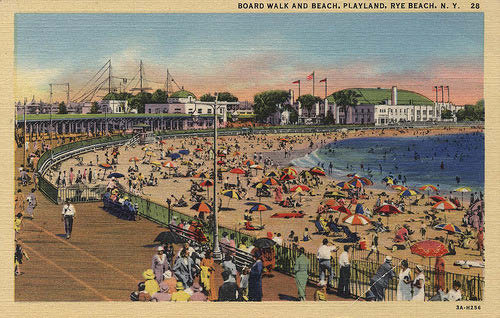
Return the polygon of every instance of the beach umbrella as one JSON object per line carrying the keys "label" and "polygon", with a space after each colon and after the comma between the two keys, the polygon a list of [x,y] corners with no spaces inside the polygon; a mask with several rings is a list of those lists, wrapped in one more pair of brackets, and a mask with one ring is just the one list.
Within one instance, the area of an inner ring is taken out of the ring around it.
{"label": "beach umbrella", "polygon": [[159,242],[162,244],[180,244],[185,242],[187,241],[183,237],[176,233],[171,231],[165,231],[158,234],[159,235],[155,238],[154,242]]}
{"label": "beach umbrella", "polygon": [[197,203],[191,207],[191,209],[197,211],[198,213],[202,212],[205,213],[211,213],[209,212],[213,209],[212,208],[209,204],[204,201]]}
{"label": "beach umbrella", "polygon": [[171,145],[170,147],[166,149],[169,151],[173,151],[174,149],[173,145],[172,147]]}
{"label": "beach umbrella", "polygon": [[469,187],[460,187],[456,189],[455,188],[454,192],[461,192],[462,205],[463,207],[463,197],[465,192],[470,192],[473,190]]}
{"label": "beach umbrella", "polygon": [[430,258],[435,257],[442,257],[449,252],[445,245],[439,241],[431,240],[419,241],[421,242],[416,243],[410,247],[411,253],[424,257],[429,257],[429,267],[431,267],[430,262]]}
{"label": "beach umbrella", "polygon": [[172,153],[167,156],[168,157],[169,157],[173,160],[175,160],[181,157],[182,156],[178,153]]}
{"label": "beach umbrella", "polygon": [[283,175],[282,175],[280,179],[281,181],[285,181],[292,180],[296,178],[294,175],[289,174],[285,174]]}
{"label": "beach umbrella", "polygon": [[193,176],[196,178],[201,178],[205,179],[208,178],[206,173],[204,172],[196,174]]}
{"label": "beach umbrella", "polygon": [[120,178],[124,177],[124,175],[120,173],[114,172],[107,176],[107,178]]}
{"label": "beach umbrella", "polygon": [[282,171],[287,174],[295,175],[299,175],[298,174],[297,170],[292,167],[285,167],[287,168],[283,168]]}
{"label": "beach umbrella", "polygon": [[209,187],[213,186],[213,182],[210,180],[205,180],[199,184],[201,185],[199,186],[205,187]]}
{"label": "beach umbrella", "polygon": [[246,174],[246,171],[242,169],[238,168],[234,168],[232,169],[228,172],[235,174]]}
{"label": "beach umbrella", "polygon": [[387,176],[383,178],[382,181],[386,183],[387,184],[394,184],[394,177],[390,176]]}
{"label": "beach umbrella", "polygon": [[414,190],[410,189],[407,189],[399,193],[399,196],[404,197],[409,197],[413,196],[418,195],[418,192]]}
{"label": "beach umbrella", "polygon": [[353,178],[355,179],[350,180],[348,183],[354,187],[360,189],[358,188],[362,188],[364,185],[362,181],[360,180],[362,179]]}
{"label": "beach umbrella", "polygon": [[332,207],[338,205],[339,205],[337,201],[334,199],[328,199],[324,201],[323,200],[323,204],[328,205],[326,206]]}
{"label": "beach umbrella", "polygon": [[437,225],[434,228],[438,230],[442,230],[447,231],[447,234],[446,241],[448,241],[448,236],[449,234],[462,233],[462,230],[457,226],[453,224],[449,223],[445,223]]}
{"label": "beach umbrella", "polygon": [[225,154],[221,152],[220,153],[219,152],[217,156],[220,157],[226,157],[226,154]]}
{"label": "beach umbrella", "polygon": [[329,206],[329,208],[335,211],[339,212],[339,216],[341,212],[342,213],[348,214],[346,215],[351,215],[352,213],[348,208],[342,205],[338,205],[336,206]]}
{"label": "beach umbrella", "polygon": [[357,214],[351,214],[353,215],[349,215],[344,218],[343,217],[343,222],[348,224],[355,225],[355,230],[357,233],[357,227],[358,225],[362,225],[362,226],[370,223],[371,222],[370,219],[363,215]]}
{"label": "beach umbrella", "polygon": [[276,185],[280,183],[276,180],[276,179],[268,177],[269,178],[265,178],[260,182],[267,185]]}
{"label": "beach umbrella", "polygon": [[419,190],[426,191],[432,190],[435,191],[439,190],[437,188],[437,187],[431,184],[427,184],[425,185],[420,187]]}
{"label": "beach umbrella", "polygon": [[[429,198],[430,192],[431,190],[436,192],[438,191],[437,187],[431,184],[427,184],[422,186],[418,189],[422,191],[427,191],[427,195],[428,197]],[[428,201],[430,200],[428,198]]]}
{"label": "beach umbrella", "polygon": [[242,154],[240,152],[236,151],[231,154],[234,156],[239,156]]}
{"label": "beach umbrella", "polygon": [[253,164],[255,165],[251,165],[250,168],[252,169],[259,170],[263,170],[263,167],[257,164]]}
{"label": "beach umbrella", "polygon": [[106,170],[109,169],[113,168],[112,167],[110,164],[104,163],[103,164],[99,164],[100,167]]}
{"label": "beach umbrella", "polygon": [[146,153],[144,153],[148,156],[153,157],[156,155],[151,151],[146,151]]}
{"label": "beach umbrella", "polygon": [[174,166],[173,162],[169,161],[167,162],[163,162],[162,165],[164,167],[171,168],[175,168],[175,164]]}
{"label": "beach umbrella", "polygon": [[336,184],[337,187],[343,190],[346,190],[354,188],[352,187],[354,186],[347,182],[340,182]]}
{"label": "beach umbrella", "polygon": [[445,200],[443,201],[438,202],[432,206],[432,209],[439,210],[452,210],[457,209],[457,206],[451,202]]}
{"label": "beach umbrella", "polygon": [[183,155],[187,155],[191,152],[188,151],[190,150],[184,149],[180,150],[177,152]]}
{"label": "beach umbrella", "polygon": [[220,193],[224,196],[226,196],[232,199],[236,199],[240,200],[241,198],[240,194],[237,191],[233,190],[224,190]]}
{"label": "beach umbrella", "polygon": [[392,214],[399,214],[403,212],[393,205],[387,204],[385,204],[375,210],[375,212],[383,214],[385,214],[387,218],[387,224],[389,224],[389,215]]}
{"label": "beach umbrella", "polygon": [[195,151],[198,152],[203,151],[203,149],[201,148],[195,148]]}
{"label": "beach umbrella", "polygon": [[309,191],[311,190],[308,186],[304,185],[297,185],[293,187],[289,190],[292,192],[294,192],[298,190],[299,188],[300,190],[301,191]]}
{"label": "beach umbrella", "polygon": [[358,178],[366,185],[373,185],[373,181],[371,179],[364,177],[360,177],[362,178]]}
{"label": "beach umbrella", "polygon": [[136,162],[140,161],[140,159],[136,157],[131,157],[129,160],[129,162]]}
{"label": "beach umbrella", "polygon": [[436,202],[446,201],[446,199],[444,197],[435,195],[436,196],[431,196],[430,199]]}
{"label": "beach umbrella", "polygon": [[406,186],[398,185],[392,185],[391,187],[395,190],[397,190],[401,192],[406,190],[409,188],[404,187]]}
{"label": "beach umbrella", "polygon": [[260,249],[265,249],[273,247],[276,243],[274,240],[267,238],[259,238],[253,242],[253,246],[254,246]]}
{"label": "beach umbrella", "polygon": [[150,164],[152,165],[159,166],[162,164],[158,161],[152,161]]}
{"label": "beach umbrella", "polygon": [[257,164],[255,162],[255,161],[248,159],[244,161],[243,160],[243,165],[250,166]]}
{"label": "beach umbrella", "polygon": [[166,144],[166,141],[164,140],[160,140],[159,143],[162,144]]}
{"label": "beach umbrella", "polygon": [[235,199],[240,200],[241,198],[240,194],[237,191],[233,190],[224,190],[220,193],[224,196],[230,197],[229,198],[227,206],[229,207],[229,203],[231,199]]}
{"label": "beach umbrella", "polygon": [[217,161],[217,164],[220,165],[225,165],[223,164],[227,163],[222,160]]}
{"label": "beach umbrella", "polygon": [[257,211],[259,211],[260,219],[260,223],[262,226],[262,211],[268,211],[273,209],[269,206],[264,204],[258,203],[255,202],[251,208],[248,210],[252,212]]}
{"label": "beach umbrella", "polygon": [[323,169],[319,167],[314,167],[312,168],[308,171],[312,174],[323,176],[325,176],[325,172],[324,169]]}
{"label": "beach umbrella", "polygon": [[147,151],[151,150],[150,146],[145,146],[141,148],[143,151]]}
{"label": "beach umbrella", "polygon": [[290,141],[286,138],[280,138],[279,141],[287,142]]}
{"label": "beach umbrella", "polygon": [[265,175],[268,177],[279,177],[279,175],[276,171],[272,171],[268,173]]}

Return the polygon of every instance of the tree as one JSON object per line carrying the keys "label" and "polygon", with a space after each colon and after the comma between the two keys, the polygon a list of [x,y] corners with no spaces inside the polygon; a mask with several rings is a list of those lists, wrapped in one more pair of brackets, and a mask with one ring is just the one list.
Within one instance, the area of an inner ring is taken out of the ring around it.
{"label": "tree", "polygon": [[441,112],[441,119],[451,119],[453,118],[453,114],[451,110],[446,109]]}
{"label": "tree", "polygon": [[270,90],[259,93],[254,96],[254,113],[256,117],[256,121],[261,122],[265,121],[267,118],[278,110],[278,105],[283,105],[289,98],[289,92],[284,90]]}
{"label": "tree", "polygon": [[332,96],[336,104],[343,110],[344,114],[346,113],[348,108],[354,106],[358,105],[358,97],[362,96],[355,91],[351,90],[340,90],[342,91],[335,92]]}
{"label": "tree", "polygon": [[92,105],[90,111],[91,114],[96,114],[100,112],[100,108],[98,102],[94,101],[93,103],[92,101]]}
{"label": "tree", "polygon": [[141,92],[136,95],[129,98],[128,101],[129,107],[132,109],[137,109],[138,113],[144,113],[145,111],[145,104],[153,103],[152,102],[152,94],[150,93],[145,92]]}
{"label": "tree", "polygon": [[289,109],[287,109],[289,112],[290,113],[289,118],[289,122],[292,124],[296,124],[298,121],[298,112],[293,107],[289,107]]}
{"label": "tree", "polygon": [[480,99],[475,105],[467,105],[458,111],[456,115],[458,121],[484,121],[485,114],[484,105],[484,99]]}
{"label": "tree", "polygon": [[216,98],[209,93],[207,93],[205,94],[200,97],[200,101],[207,102],[214,102]]}
{"label": "tree", "polygon": [[233,102],[238,102],[238,98],[232,94],[228,92],[222,92],[218,93],[218,101]]}
{"label": "tree", "polygon": [[314,96],[310,94],[305,94],[307,95],[302,95],[296,100],[299,102],[300,102],[302,107],[307,110],[308,114],[311,112],[312,108],[317,102],[321,101],[321,98]]}
{"label": "tree", "polygon": [[68,113],[67,108],[64,102],[60,102],[62,103],[59,103],[58,108],[58,114],[66,114]]}
{"label": "tree", "polygon": [[329,110],[328,109],[326,117],[323,120],[323,124],[330,125],[335,123],[334,117],[332,112],[333,111]]}
{"label": "tree", "polygon": [[159,89],[158,89],[152,94],[151,98],[151,102],[155,104],[162,104],[167,102],[167,100],[168,96],[166,91]]}
{"label": "tree", "polygon": [[130,94],[132,93],[124,92],[118,93],[114,92],[110,92],[112,93],[108,93],[105,97],[104,95],[103,100],[126,100],[134,95]]}

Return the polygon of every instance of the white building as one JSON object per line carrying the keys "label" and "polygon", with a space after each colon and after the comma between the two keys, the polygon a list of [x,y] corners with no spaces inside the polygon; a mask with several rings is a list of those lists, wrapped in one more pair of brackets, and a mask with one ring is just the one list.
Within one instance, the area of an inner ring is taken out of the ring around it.
{"label": "white building", "polygon": [[[103,100],[99,102],[100,113],[111,113],[115,114],[124,113],[130,113],[131,111],[129,108],[127,100]],[[137,112],[136,109],[135,112]]]}

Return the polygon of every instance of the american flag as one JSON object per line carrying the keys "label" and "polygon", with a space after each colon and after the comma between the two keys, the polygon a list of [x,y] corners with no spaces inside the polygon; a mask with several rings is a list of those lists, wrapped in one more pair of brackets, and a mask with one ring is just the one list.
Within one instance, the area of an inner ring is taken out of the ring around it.
{"label": "american flag", "polygon": [[314,76],[314,72],[312,73],[311,74],[307,76],[307,80],[312,80]]}

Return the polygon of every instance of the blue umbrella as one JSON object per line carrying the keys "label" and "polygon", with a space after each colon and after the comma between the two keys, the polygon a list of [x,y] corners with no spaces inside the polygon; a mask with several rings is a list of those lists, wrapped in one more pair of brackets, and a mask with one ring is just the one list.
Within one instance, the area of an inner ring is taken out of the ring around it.
{"label": "blue umbrella", "polygon": [[190,153],[189,150],[183,149],[178,151],[180,152],[179,153],[183,155],[188,155]]}
{"label": "blue umbrella", "polygon": [[173,154],[169,154],[168,157],[169,157],[173,160],[180,158],[182,156],[178,153],[171,153]]}
{"label": "blue umbrella", "polygon": [[107,178],[120,178],[124,177],[124,175],[120,173],[114,172],[107,176]]}

